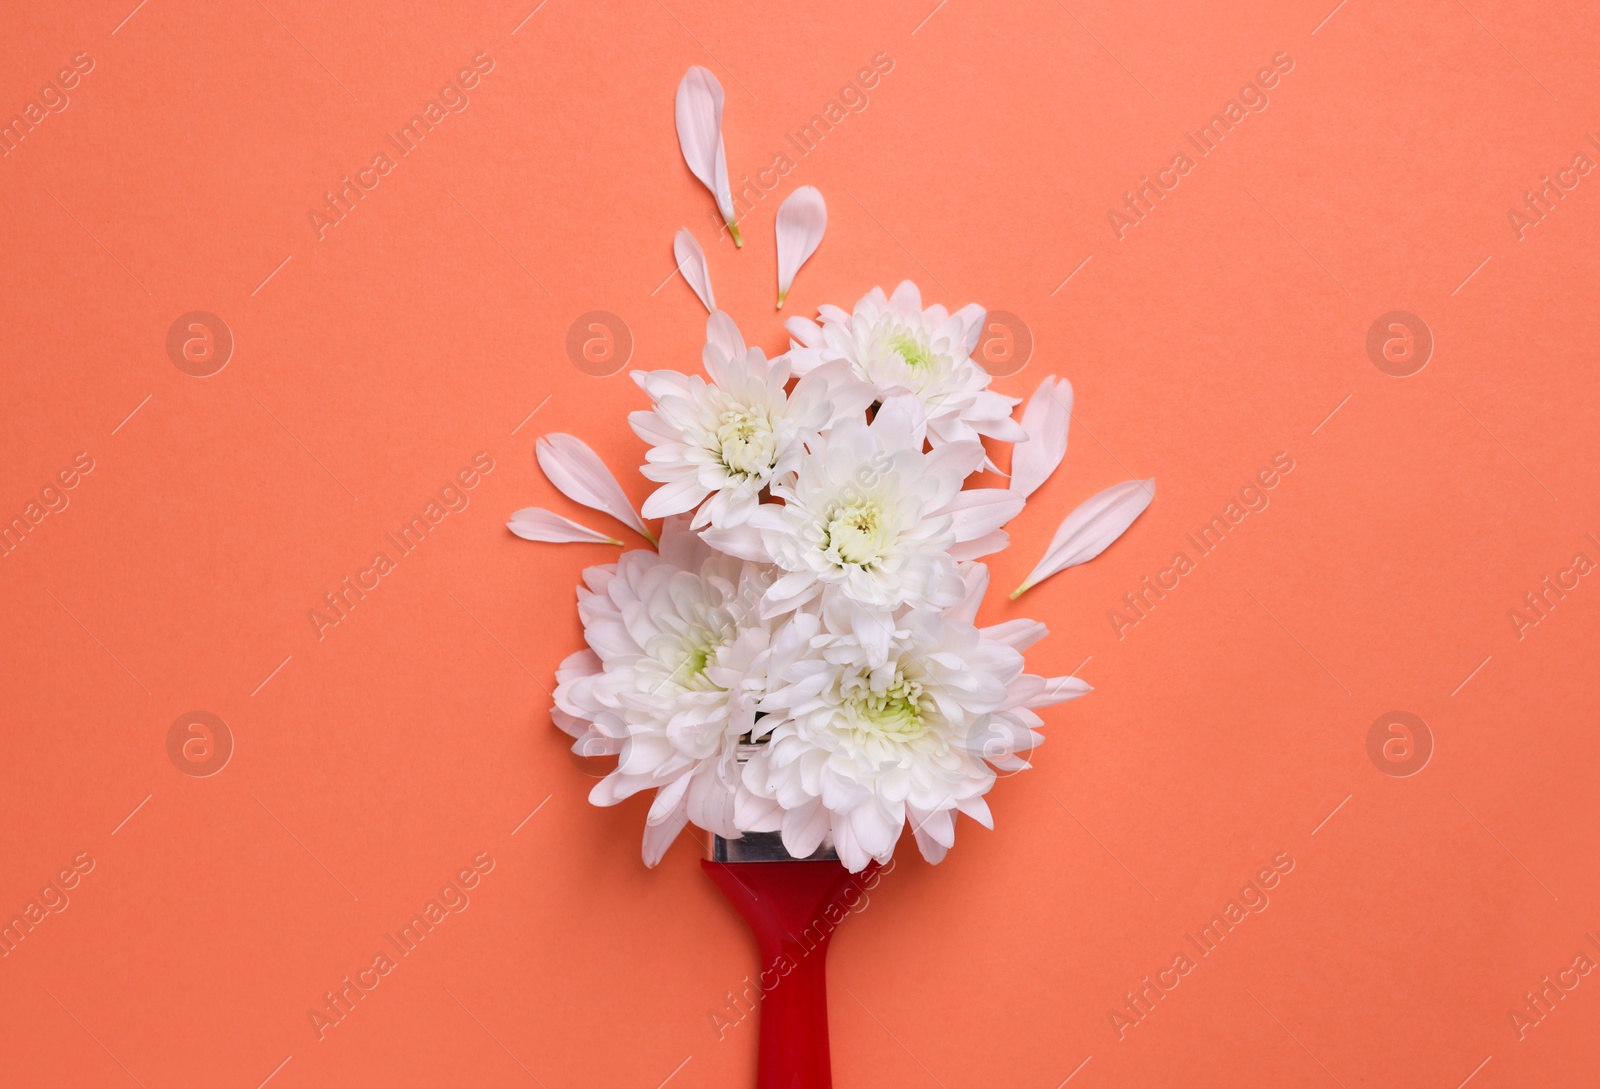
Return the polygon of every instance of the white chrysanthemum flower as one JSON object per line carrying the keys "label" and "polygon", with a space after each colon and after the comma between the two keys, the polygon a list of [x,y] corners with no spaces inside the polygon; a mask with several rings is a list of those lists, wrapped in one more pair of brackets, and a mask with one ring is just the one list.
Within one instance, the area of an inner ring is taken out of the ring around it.
{"label": "white chrysanthemum flower", "polygon": [[[995,781],[994,764],[1005,768],[1042,739],[1030,729],[1041,721],[1030,709],[1081,695],[1088,687],[1074,678],[1046,679],[1025,674],[1019,648],[1044,634],[1042,626],[1027,620],[978,630],[961,607],[945,615],[926,609],[907,610],[892,621],[831,595],[821,608],[797,613],[777,639],[759,726],[766,738],[744,768],[743,783],[755,794],[775,801],[783,810],[780,829],[787,852],[805,858],[830,834],[842,862],[854,873],[872,861],[887,862],[908,820],[924,857],[938,863],[954,841],[954,815],[959,811],[992,828],[985,796]],[[874,625],[884,628],[884,637],[867,633]],[[974,609],[983,589],[969,599]]]}
{"label": "white chrysanthemum flower", "polygon": [[928,438],[934,444],[977,439],[981,435],[1013,443],[1026,441],[1026,434],[1010,415],[1019,401],[988,389],[992,377],[973,359],[986,311],[972,303],[951,315],[938,303],[923,309],[919,289],[910,281],[903,281],[888,298],[876,287],[858,302],[850,314],[835,306],[820,307],[821,323],[800,316],[789,319],[785,326],[795,341],[791,355],[795,373],[803,375],[830,361],[846,360],[858,378],[874,387],[880,399],[906,392],[920,399],[926,413]]}
{"label": "white chrysanthemum flower", "polygon": [[872,399],[866,392],[852,388],[830,400],[830,383],[844,379],[844,367],[815,369],[786,393],[791,370],[786,356],[769,361],[758,348],[746,348],[731,320],[719,311],[710,317],[703,362],[711,381],[673,371],[635,372],[633,377],[652,399],[653,409],[629,414],[633,431],[653,446],[641,471],[646,478],[664,484],[646,500],[642,511],[647,519],[695,511],[694,528],[744,524],[774,477],[792,470],[803,455],[803,439],[829,426],[840,413],[860,414]]}
{"label": "white chrysanthemum flower", "polygon": [[808,440],[809,453],[791,474],[773,480],[770,492],[784,503],[760,505],[742,526],[708,529],[703,536],[715,548],[754,561],[774,563],[785,572],[766,592],[763,615],[776,616],[813,600],[828,587],[863,605],[891,612],[903,605],[951,606],[963,593],[956,563],[1003,548],[1007,537],[998,529],[1022,509],[1023,498],[999,489],[960,490],[964,479],[981,465],[984,454],[980,442],[952,442],[923,453],[923,432],[910,420],[916,406],[903,396],[885,403],[870,426],[858,418],[838,420],[826,436]]}
{"label": "white chrysanthemum flower", "polygon": [[559,670],[554,721],[577,740],[572,749],[584,756],[620,754],[619,766],[592,789],[591,802],[610,806],[640,791],[656,789],[643,840],[645,864],[654,866],[688,821],[726,838],[738,838],[741,827],[774,826],[773,802],[756,798],[742,786],[736,755],[740,737],[754,727],[757,700],[765,689],[764,662],[772,634],[756,609],[771,572],[707,549],[680,517],[664,525],[660,551],[627,551],[616,563],[587,569],[579,593],[579,611],[589,649],[566,658]]}

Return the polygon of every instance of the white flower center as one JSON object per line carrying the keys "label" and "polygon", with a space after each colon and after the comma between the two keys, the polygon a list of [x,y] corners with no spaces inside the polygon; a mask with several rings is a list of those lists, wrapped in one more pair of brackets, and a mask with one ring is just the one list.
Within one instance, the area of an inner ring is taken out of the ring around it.
{"label": "white flower center", "polygon": [[843,693],[854,713],[856,731],[887,740],[906,742],[922,737],[929,730],[922,713],[923,690],[920,682],[905,677],[897,668],[889,680],[871,674],[854,676],[842,684]]}
{"label": "white flower center", "polygon": [[890,534],[882,509],[875,501],[861,500],[849,505],[836,508],[827,522],[825,550],[833,552],[841,563],[868,566],[880,558],[886,550]]}
{"label": "white flower center", "polygon": [[722,462],[731,473],[749,476],[762,476],[771,468],[777,456],[777,440],[766,412],[747,406],[741,405],[724,410],[720,417],[716,434]]}

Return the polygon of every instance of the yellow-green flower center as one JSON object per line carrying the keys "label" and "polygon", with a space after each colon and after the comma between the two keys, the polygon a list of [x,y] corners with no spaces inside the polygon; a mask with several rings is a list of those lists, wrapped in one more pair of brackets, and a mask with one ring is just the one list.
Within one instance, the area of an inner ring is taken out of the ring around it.
{"label": "yellow-green flower center", "polygon": [[718,687],[706,674],[707,665],[718,649],[720,644],[707,632],[700,631],[693,634],[687,644],[687,652],[672,678],[681,688],[707,691]]}
{"label": "yellow-green flower center", "polygon": [[899,355],[906,365],[914,369],[923,369],[931,364],[933,357],[928,347],[910,334],[902,332],[892,335],[889,339],[889,345]]}
{"label": "yellow-green flower center", "polygon": [[922,712],[922,686],[916,681],[907,678],[897,670],[892,681],[885,687],[871,687],[854,695],[851,701],[857,730],[886,740],[909,741],[922,737],[929,729]]}
{"label": "yellow-green flower center", "polygon": [[842,563],[866,566],[880,558],[887,544],[888,532],[882,510],[875,502],[864,500],[836,509],[828,520],[826,549],[832,550]]}

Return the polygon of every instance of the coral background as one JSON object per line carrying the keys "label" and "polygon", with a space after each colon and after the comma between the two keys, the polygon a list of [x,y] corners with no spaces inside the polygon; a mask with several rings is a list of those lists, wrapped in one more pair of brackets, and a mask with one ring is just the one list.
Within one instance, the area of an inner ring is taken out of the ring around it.
{"label": "coral background", "polygon": [[[627,326],[633,367],[695,367],[705,315],[672,266],[671,234],[688,223],[706,247],[719,299],[758,344],[779,350],[771,218],[795,184],[821,188],[832,220],[785,313],[916,278],[929,301],[1010,311],[1032,331],[1032,358],[996,385],[1021,396],[1049,372],[1071,377],[1079,399],[1067,461],[1016,525],[986,616],[1040,616],[1053,636],[1029,655],[1042,673],[1080,670],[1098,691],[1053,711],[1036,769],[997,785],[993,834],[965,821],[947,864],[927,867],[909,844],[830,955],[835,1084],[854,1086],[1584,1086],[1600,1057],[1600,975],[1587,975],[1530,1029],[1507,1016],[1600,937],[1596,776],[1600,575],[1583,576],[1535,625],[1508,616],[1582,552],[1600,562],[1597,376],[1600,174],[1586,176],[1519,239],[1509,215],[1600,133],[1600,11],[1578,0],[1114,5],[1099,1],[712,4],[703,0],[437,5],[91,0],[68,11],[10,3],[0,52],[0,117],[11,116],[81,52],[94,67],[0,163],[3,520],[21,517],[80,452],[94,464],[0,563],[5,707],[0,921],[21,913],[75,856],[94,867],[0,963],[0,1080],[15,1086],[748,1086],[755,1065],[755,1019],[713,1028],[754,963],[754,945],[681,840],[655,872],[637,858],[645,801],[601,812],[547,713],[555,665],[580,642],[572,587],[610,548],[530,545],[504,530],[511,510],[541,504],[607,526],[553,492],[532,460],[537,434],[572,430],[600,449],[641,501],[632,381],[574,365],[566,343],[578,316],[602,310]],[[670,104],[685,67],[705,63],[724,83],[729,172],[752,178],[880,52],[893,69],[748,215],[744,250],[713,237],[711,200],[679,158]],[[1113,482],[1156,478],[1153,507],[1100,559],[1005,602],[1070,507]],[[495,62],[469,99],[320,239],[307,214],[480,52]],[[1106,216],[1280,52],[1294,65],[1236,130],[1119,240]],[[476,858],[487,867],[470,899],[320,1038],[308,1014]],[[1109,1017],[1280,853],[1294,865],[1246,920],[1130,1029]],[[482,453],[494,469],[335,626],[309,616]],[[1391,310],[1425,321],[1436,344],[1423,370],[1395,378],[1368,357],[1368,328]],[[215,314],[235,339],[226,367],[202,378],[173,365],[167,331],[188,311]],[[1204,559],[1187,541],[1282,451],[1295,467]],[[1426,722],[1432,753],[1403,777],[1405,743],[1369,756],[1368,733],[1398,709]],[[1182,550],[1195,568],[1130,627],[1107,617]],[[233,742],[227,764],[203,777],[209,742],[181,748],[191,711],[217,715]]]}

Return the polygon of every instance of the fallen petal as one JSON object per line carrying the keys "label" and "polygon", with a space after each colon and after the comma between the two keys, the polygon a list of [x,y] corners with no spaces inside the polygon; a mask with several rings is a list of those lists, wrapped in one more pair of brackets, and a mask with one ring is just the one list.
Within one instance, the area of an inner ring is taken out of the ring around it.
{"label": "fallen petal", "polygon": [[1154,479],[1141,481],[1130,481],[1109,488],[1083,503],[1064,520],[1037,567],[1010,596],[1013,600],[1038,583],[1064,569],[1094,558],[1119,537],[1148,506],[1154,496]]}
{"label": "fallen petal", "polygon": [[551,511],[540,508],[525,508],[515,512],[507,525],[514,534],[527,540],[549,543],[601,543],[621,546],[623,542]]}
{"label": "fallen petal", "polygon": [[827,222],[827,212],[824,198],[814,186],[801,186],[787,197],[777,212],[775,225],[778,257],[778,285],[777,308],[782,308],[797,272],[815,252],[823,237]]}
{"label": "fallen petal", "polygon": [[657,541],[628,499],[614,476],[595,452],[574,435],[553,433],[540,438],[536,445],[536,455],[541,468],[553,485],[569,498],[583,505],[607,514],[638,532],[653,544]]}
{"label": "fallen petal", "polygon": [[678,270],[709,312],[716,312],[716,307],[708,268],[703,250],[688,228],[681,228],[674,237],[673,249]]}
{"label": "fallen petal", "polygon": [[1069,382],[1051,375],[1045,378],[1028,402],[1020,424],[1027,435],[1027,441],[1014,446],[1011,467],[1010,490],[1024,497],[1030,495],[1047,480],[1063,460],[1067,447],[1071,412],[1073,404],[1073,391]]}
{"label": "fallen petal", "polygon": [[723,91],[716,77],[704,66],[693,66],[687,72],[678,86],[675,99],[675,121],[683,155],[691,171],[714,195],[719,210],[737,247],[743,244],[737,227],[722,136]]}

